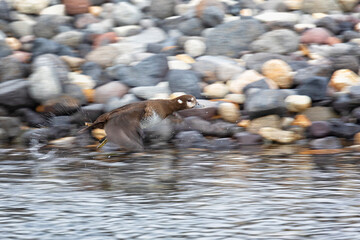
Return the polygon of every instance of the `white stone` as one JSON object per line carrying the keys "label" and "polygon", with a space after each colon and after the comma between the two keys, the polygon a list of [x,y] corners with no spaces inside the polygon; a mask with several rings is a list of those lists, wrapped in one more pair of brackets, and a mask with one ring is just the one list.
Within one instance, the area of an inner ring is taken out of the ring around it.
{"label": "white stone", "polygon": [[14,8],[18,11],[22,13],[29,14],[39,14],[42,10],[48,6],[50,1],[48,0],[14,0],[13,3]]}
{"label": "white stone", "polygon": [[189,70],[191,69],[191,65],[180,60],[169,60],[168,63],[169,69],[174,70],[172,69],[185,70]]}
{"label": "white stone", "polygon": [[253,17],[261,21],[266,22],[294,22],[294,23],[299,21],[299,15],[293,13],[285,12],[276,12],[268,11],[270,12],[265,12]]}
{"label": "white stone", "polygon": [[288,110],[292,112],[299,112],[303,111],[308,108],[311,107],[312,101],[310,97],[305,95],[291,95],[287,97],[286,97],[284,101]]}
{"label": "white stone", "polygon": [[167,35],[163,29],[156,27],[151,27],[147,29],[136,35],[125,38],[123,41],[127,42],[131,42],[147,44],[152,43],[158,43],[163,41],[166,40],[167,36]]}
{"label": "white stone", "polygon": [[74,72],[70,72],[68,73],[68,77],[70,81],[70,82],[77,85],[83,89],[92,89],[96,86],[96,82],[89,76],[81,74]]}
{"label": "white stone", "polygon": [[218,112],[222,118],[223,119],[226,121],[232,122],[236,122],[239,118],[240,116],[240,112],[237,106],[238,105],[236,105],[232,103],[221,103],[218,108]]}
{"label": "white stone", "polygon": [[40,12],[40,15],[56,15],[65,16],[65,5],[63,4],[59,4],[55,5],[48,7],[44,9]]}
{"label": "white stone", "polygon": [[117,23],[117,24],[121,26],[124,25],[130,25],[137,24],[140,20],[142,18],[142,14],[140,10],[135,6],[129,3],[125,2],[119,2],[114,6],[113,13],[113,17]]}
{"label": "white stone", "polygon": [[197,57],[202,55],[205,53],[206,49],[206,45],[203,41],[196,39],[190,39],[185,42],[184,47],[185,53],[193,57]]}
{"label": "white stone", "polygon": [[136,25],[129,25],[125,26],[122,26],[113,28],[113,30],[119,38],[120,37],[126,37],[134,35],[140,33],[142,28],[140,26]]}
{"label": "white stone", "polygon": [[227,86],[225,84],[221,83],[216,83],[205,86],[205,87],[203,91],[203,95],[209,98],[223,98],[227,93],[228,95],[229,90]]}

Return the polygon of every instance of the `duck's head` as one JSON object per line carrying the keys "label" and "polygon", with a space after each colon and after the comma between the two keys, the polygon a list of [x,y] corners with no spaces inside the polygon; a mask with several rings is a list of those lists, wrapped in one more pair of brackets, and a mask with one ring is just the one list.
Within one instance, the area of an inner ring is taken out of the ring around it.
{"label": "duck's head", "polygon": [[175,104],[177,105],[177,109],[181,110],[186,109],[188,109],[196,107],[198,104],[198,103],[195,97],[191,95],[183,95],[174,99]]}

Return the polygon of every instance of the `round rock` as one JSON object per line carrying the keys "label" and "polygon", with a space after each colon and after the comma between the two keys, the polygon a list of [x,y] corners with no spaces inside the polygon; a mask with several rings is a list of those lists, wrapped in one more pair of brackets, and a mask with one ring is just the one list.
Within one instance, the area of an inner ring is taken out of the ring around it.
{"label": "round rock", "polygon": [[189,39],[191,40],[187,40],[184,45],[185,53],[193,57],[197,57],[202,55],[204,54],[206,50],[206,46],[204,42],[200,40],[194,39]]}
{"label": "round rock", "polygon": [[268,78],[273,80],[280,88],[289,88],[292,86],[293,82],[293,75],[291,71],[291,67],[285,62],[279,59],[274,59],[272,60],[266,61],[262,67],[262,72],[264,76]]}
{"label": "round rock", "polygon": [[286,107],[289,111],[294,112],[301,112],[310,107],[311,107],[312,102],[310,97],[305,95],[291,95],[287,97],[286,96],[285,101]]}

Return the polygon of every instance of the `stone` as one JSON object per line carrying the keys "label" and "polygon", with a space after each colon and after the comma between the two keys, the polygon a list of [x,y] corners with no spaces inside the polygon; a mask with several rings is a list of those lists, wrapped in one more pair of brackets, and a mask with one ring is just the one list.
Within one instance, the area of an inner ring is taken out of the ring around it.
{"label": "stone", "polygon": [[19,38],[20,37],[29,36],[34,34],[33,29],[33,25],[36,23],[29,21],[25,21],[14,21],[9,23],[9,25],[14,36]]}
{"label": "stone", "polygon": [[264,63],[270,60],[279,59],[284,61],[287,62],[287,60],[288,60],[286,56],[279,54],[264,52],[259,52],[261,53],[247,54],[245,59],[245,57],[243,57],[243,58],[246,63],[246,67],[249,69],[252,69],[258,72],[260,72],[262,71],[262,67]]}
{"label": "stone", "polygon": [[256,39],[265,32],[265,27],[258,20],[250,19],[241,19],[221,24],[215,27],[208,35],[206,39],[207,54],[212,55],[223,55],[231,57],[237,57],[241,51],[249,50],[249,45]]}
{"label": "stone", "polygon": [[360,125],[352,123],[344,123],[342,120],[338,119],[330,119],[329,121],[331,128],[331,135],[342,138],[351,139],[359,132],[360,132]]}
{"label": "stone", "polygon": [[358,85],[360,85],[360,79],[359,75],[348,69],[341,69],[336,71],[335,71],[332,76],[329,83],[329,86],[333,87],[335,90],[340,91],[341,91],[346,87]]}
{"label": "stone", "polygon": [[90,6],[90,4],[89,0],[63,0],[63,3],[65,6],[66,13],[69,15],[74,15],[87,13]]}
{"label": "stone", "polygon": [[222,23],[223,19],[224,19],[225,11],[224,7],[220,1],[216,0],[202,0],[197,4],[196,9],[196,13],[197,17],[201,19],[204,25],[208,27],[213,27]]}
{"label": "stone", "polygon": [[161,28],[155,27],[151,27],[149,28],[144,30],[138,34],[136,35],[130,36],[125,39],[126,42],[135,43],[147,44],[156,43],[162,42],[166,40],[167,36],[167,35]]}
{"label": "stone", "polygon": [[286,107],[289,110],[287,111],[296,112],[301,112],[307,109],[307,108],[311,107],[312,102],[310,97],[305,95],[289,95],[291,96],[286,97],[284,101],[285,101]]}
{"label": "stone", "polygon": [[334,70],[347,69],[357,73],[360,65],[357,56],[345,55],[342,56],[336,57],[331,58],[332,64]]}
{"label": "stone", "polygon": [[328,107],[316,106],[307,109],[301,114],[305,115],[311,122],[318,121],[326,121],[333,118],[338,118],[338,116],[331,107]]}
{"label": "stone", "polygon": [[197,131],[184,131],[177,133],[174,138],[174,142],[176,147],[179,148],[204,148],[208,147],[208,141]]}
{"label": "stone", "polygon": [[[35,58],[38,56],[45,54],[49,54],[62,55],[62,49],[63,51],[65,46],[64,46],[52,40],[51,40],[44,38],[36,38],[33,43],[33,49],[32,47],[33,54],[33,58]],[[69,55],[73,55],[71,52]]]}
{"label": "stone", "polygon": [[49,141],[48,145],[49,143],[52,146],[62,148],[73,148],[73,147],[76,142],[76,137],[72,136],[68,136],[70,137],[65,137]]}
{"label": "stone", "polygon": [[22,46],[20,41],[18,39],[11,37],[9,39],[9,37],[5,39],[6,44],[13,50],[15,51],[20,50]]}
{"label": "stone", "polygon": [[218,63],[216,67],[216,71],[215,73],[218,80],[223,81],[227,81],[244,72],[245,70],[245,68],[239,65],[233,64]]}
{"label": "stone", "polygon": [[56,97],[55,96],[43,102],[44,112],[52,113],[53,114],[58,116],[65,115],[69,115],[79,110],[80,106],[80,102],[75,98],[71,96],[65,94],[60,96]]}
{"label": "stone", "polygon": [[200,36],[204,29],[205,29],[200,19],[196,18],[191,18],[181,22],[177,25],[179,30],[185,35],[190,36]]}
{"label": "stone", "polygon": [[297,114],[294,119],[294,120],[291,124],[291,125],[296,126],[303,127],[301,128],[306,128],[310,126],[311,126],[312,123],[311,122],[305,115],[301,114]]}
{"label": "stone", "polygon": [[169,94],[171,93],[168,82],[161,82],[154,86],[143,86],[135,87],[130,90],[130,93],[132,93],[137,97],[141,99],[150,99],[154,98],[157,94]]}
{"label": "stone", "polygon": [[316,26],[319,27],[325,28],[334,34],[338,34],[340,31],[341,30],[339,25],[335,19],[327,16],[316,21]]}
{"label": "stone", "polygon": [[267,127],[280,129],[281,125],[281,120],[279,116],[277,115],[270,115],[266,116],[258,118],[251,120],[249,124],[246,128],[247,131],[254,134],[258,134],[261,128]]}
{"label": "stone", "polygon": [[168,64],[170,70],[176,69],[181,70],[191,70],[192,68],[193,67],[189,64],[180,60],[170,60],[169,59]]}
{"label": "stone", "polygon": [[303,0],[302,7],[301,5],[301,10],[307,13],[328,13],[332,11],[341,11],[341,9],[339,5],[336,0],[326,0],[328,1],[320,0]]}
{"label": "stone", "polygon": [[98,64],[104,68],[112,66],[115,59],[118,55],[119,53],[117,48],[113,46],[108,45],[106,46],[102,46],[97,48],[86,55],[85,59],[88,61],[90,61]]}
{"label": "stone", "polygon": [[3,145],[8,144],[8,137],[6,131],[4,129],[0,128],[0,145]]}
{"label": "stone", "polygon": [[21,124],[19,119],[15,117],[0,117],[0,123],[1,129],[5,130],[7,136],[9,140],[11,140],[16,137],[19,136],[20,132],[21,132],[20,127]]}
{"label": "stone", "polygon": [[118,80],[127,85],[132,87],[143,86],[153,86],[164,80],[164,78],[168,71],[168,66],[166,56],[162,54],[157,54],[146,58],[134,66],[114,66],[114,77]]}
{"label": "stone", "polygon": [[27,107],[32,108],[36,106],[36,105],[35,101],[31,97],[28,92],[29,85],[29,81],[21,79],[14,79],[16,80],[11,80],[1,83],[0,84],[0,105],[12,110],[17,109],[23,107]]}
{"label": "stone", "polygon": [[111,111],[115,109],[126,105],[131,103],[138,102],[141,100],[138,98],[133,94],[126,94],[120,98],[118,97],[113,97],[109,99],[106,103],[104,107],[104,111],[107,112]]}
{"label": "stone", "polygon": [[31,53],[26,52],[22,51],[14,51],[12,55],[8,56],[10,57],[17,61],[21,63],[29,63],[31,58]]}
{"label": "stone", "polygon": [[60,59],[64,61],[68,66],[71,70],[79,70],[84,63],[86,62],[85,59],[76,57],[68,56],[60,56]]}
{"label": "stone", "polygon": [[125,85],[121,83],[116,81],[113,81],[96,88],[95,91],[95,102],[98,103],[106,103],[110,98],[114,97],[118,97],[120,98],[125,95],[128,91],[128,87]]}
{"label": "stone", "polygon": [[268,61],[263,64],[262,69],[262,74],[266,77],[273,80],[279,87],[280,88],[290,88],[293,84],[293,75],[291,71],[291,67],[285,62],[281,60],[277,59],[273,59]]}
{"label": "stone", "polygon": [[63,26],[69,24],[71,19],[67,16],[51,15],[40,15],[37,20],[35,25],[33,27],[33,31],[36,37],[46,38],[49,39],[53,37],[60,32],[60,26]]}
{"label": "stone", "polygon": [[79,31],[67,31],[58,34],[53,37],[53,40],[58,43],[74,48],[77,48],[79,44],[83,41],[84,35],[84,34]]}
{"label": "stone", "polygon": [[208,121],[209,120],[217,114],[217,107],[210,107],[204,106],[206,107],[199,108],[195,108],[182,110],[177,112],[180,116],[184,118],[191,117],[198,117]]}
{"label": "stone", "polygon": [[330,31],[324,28],[318,27],[316,28],[309,29],[302,33],[302,34],[300,38],[300,42],[306,44],[313,44],[311,43],[320,44],[326,44],[329,42],[329,38],[333,36],[332,35]]}
{"label": "stone", "polygon": [[195,62],[191,65],[193,71],[194,71],[200,74],[203,81],[210,83],[216,82],[218,80],[216,74],[216,72],[217,64],[209,61],[200,60]]}
{"label": "stone", "polygon": [[196,97],[196,98],[200,98],[201,96],[201,89],[199,84],[200,82],[200,78],[197,73],[191,70],[170,70],[167,74],[165,78],[165,80],[169,82],[169,87],[172,92],[184,92],[188,94],[190,94]]}
{"label": "stone", "polygon": [[15,59],[10,56],[6,57],[4,57],[0,59],[0,82],[8,81],[9,80],[18,79],[26,77],[27,73],[27,70],[24,64]]}
{"label": "stone", "polygon": [[80,67],[83,74],[86,75],[90,76],[93,80],[98,81],[100,81],[102,76],[102,69],[100,65],[94,62],[88,61],[83,64],[82,63],[81,67]]}
{"label": "stone", "polygon": [[95,15],[93,16],[99,17],[101,14],[103,9],[101,8],[103,7],[97,6],[90,6],[88,9],[90,14]]}
{"label": "stone", "polygon": [[107,45],[112,43],[116,43],[118,40],[118,38],[115,32],[108,32],[103,34],[97,35],[93,38],[93,48],[98,48],[96,47]]}
{"label": "stone", "polygon": [[40,13],[40,15],[56,15],[65,16],[65,5],[61,4],[55,4],[57,5],[53,5],[43,9]]}
{"label": "stone", "polygon": [[256,52],[267,52],[271,53],[284,54],[293,52],[298,50],[299,40],[299,36],[294,31],[286,29],[280,29],[267,32],[260,36],[258,39],[251,43],[251,49]]}
{"label": "stone", "polygon": [[265,12],[263,12],[255,16],[254,17],[254,18],[266,23],[279,22],[291,22],[293,25],[299,21],[299,15],[294,13],[288,12],[281,12],[273,11],[275,12],[269,11]]}
{"label": "stone", "polygon": [[320,138],[328,136],[331,134],[331,126],[329,122],[327,121],[314,121],[308,129],[309,134],[311,137]]}
{"label": "stone", "polygon": [[94,122],[100,115],[104,113],[104,105],[102,104],[88,104],[90,105],[82,106],[79,111],[72,114],[71,117],[71,123],[74,123],[79,125],[84,126],[85,122]]}
{"label": "stone", "polygon": [[95,81],[89,76],[82,74],[80,74],[76,72],[69,72],[68,76],[69,80],[69,82],[78,86],[82,89],[93,89],[96,85],[96,81]]}
{"label": "stone", "polygon": [[176,4],[176,1],[172,0],[152,0],[150,6],[150,11],[151,15],[157,18],[163,19],[174,15],[174,8]]}
{"label": "stone", "polygon": [[314,76],[317,76],[330,78],[333,73],[333,70],[331,66],[326,64],[322,65],[316,66],[311,66],[301,69],[297,70],[296,74],[294,76],[293,80],[295,85],[299,85],[306,82]]}
{"label": "stone", "polygon": [[237,141],[237,143],[241,146],[258,145],[262,144],[263,143],[263,139],[261,135],[257,134],[255,134],[247,132],[239,132],[234,135],[234,137]]}
{"label": "stone", "polygon": [[7,21],[11,21],[13,20],[11,14],[11,2],[4,1],[0,1],[0,19]]}
{"label": "stone", "polygon": [[312,100],[313,101],[317,101],[322,100],[326,98],[327,92],[328,79],[324,77],[321,77],[315,76],[305,80],[305,81],[296,88],[299,95],[305,95],[309,96]]}
{"label": "stone", "polygon": [[[285,101],[284,101],[287,96],[290,95],[288,92],[280,90],[275,90],[269,89],[271,90],[258,90],[248,94],[247,99],[244,105],[244,109],[249,113],[250,118],[256,118],[270,114],[274,114],[283,115],[287,111]],[[266,101],[263,100],[266,99]]]}
{"label": "stone", "polygon": [[244,87],[251,83],[255,82],[264,78],[266,77],[257,72],[253,70],[247,70],[235,76],[227,82],[229,89],[232,93],[243,93],[243,91]]}
{"label": "stone", "polygon": [[28,127],[38,127],[36,128],[48,126],[48,119],[42,115],[28,108],[21,108],[19,109],[18,109],[14,112],[17,117],[20,117],[21,121],[26,123]]}
{"label": "stone", "polygon": [[50,67],[54,72],[54,73],[61,83],[67,83],[68,81],[68,74],[69,70],[66,64],[61,60],[59,56],[52,54],[44,54],[35,58],[34,59],[32,63],[32,68],[33,72],[38,70],[37,69],[37,68],[47,66],[45,67]]}
{"label": "stone", "polygon": [[208,98],[223,98],[229,91],[228,87],[224,84],[220,82],[216,82],[218,83],[215,83],[205,86],[203,90],[203,95],[207,97]]}
{"label": "stone", "polygon": [[4,40],[0,40],[0,58],[3,57],[5,57],[11,55],[13,53],[12,49],[8,46]]}
{"label": "stone", "polygon": [[13,2],[13,6],[18,12],[28,14],[38,14],[49,5],[49,0],[14,0]]}
{"label": "stone", "polygon": [[327,137],[311,140],[309,143],[310,148],[315,149],[339,149],[343,148],[343,146],[339,138],[333,136],[329,136]]}
{"label": "stone", "polygon": [[254,82],[252,82],[248,84],[243,88],[242,92],[245,94],[247,94],[248,91],[252,89],[257,89],[255,90],[264,89],[278,89],[278,86],[272,80],[264,78],[265,79],[258,80]]}
{"label": "stone", "polygon": [[[108,32],[112,30],[112,28],[116,26],[114,20],[115,19],[110,19],[106,18],[108,19],[101,20],[97,22],[91,23],[86,26],[86,31],[95,34],[102,34]],[[90,19],[88,19],[88,21],[93,21]],[[86,21],[85,23],[87,23]]]}
{"label": "stone", "polygon": [[50,132],[51,131],[47,128],[35,128],[37,129],[32,129],[28,130],[21,135],[21,144],[28,146],[30,146],[35,145],[39,143],[46,144],[48,140],[48,136]]}
{"label": "stone", "polygon": [[185,53],[192,57],[196,57],[200,56],[204,54],[206,50],[206,46],[204,42],[200,40],[194,39],[190,39],[185,42],[184,47]]}
{"label": "stone", "polygon": [[91,14],[82,14],[78,16],[74,20],[74,26],[79,29],[82,29],[87,27],[88,25],[96,23],[100,23],[98,22],[102,21]]}
{"label": "stone", "polygon": [[114,27],[113,30],[119,38],[120,37],[126,37],[136,35],[141,33],[142,29],[139,25],[128,25],[126,26]]}
{"label": "stone", "polygon": [[245,100],[246,99],[244,94],[228,94],[223,98],[225,99],[238,104],[244,104]]}
{"label": "stone", "polygon": [[269,127],[264,127],[259,130],[259,135],[268,140],[275,141],[275,142],[287,144],[292,143],[301,138],[300,137],[300,136],[294,132],[292,131],[281,130],[281,129]]}
{"label": "stone", "polygon": [[347,11],[351,12],[358,3],[356,0],[338,0],[338,4],[339,4],[343,11]]}
{"label": "stone", "polygon": [[218,112],[222,119],[229,122],[236,122],[238,121],[240,117],[240,113],[239,108],[236,104],[230,103],[224,102],[226,103],[221,103],[218,108]]}
{"label": "stone", "polygon": [[140,20],[142,16],[142,15],[141,11],[135,6],[127,2],[120,2],[116,4],[115,3],[113,10],[113,18],[117,24],[117,25],[121,26],[126,25],[130,25],[137,24]]}

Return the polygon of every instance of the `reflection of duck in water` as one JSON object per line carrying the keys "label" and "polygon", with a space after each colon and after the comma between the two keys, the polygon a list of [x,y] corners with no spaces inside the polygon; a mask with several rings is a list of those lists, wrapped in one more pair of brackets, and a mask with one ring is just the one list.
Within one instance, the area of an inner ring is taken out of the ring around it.
{"label": "reflection of duck in water", "polygon": [[115,143],[128,150],[143,150],[143,143],[142,139],[143,135],[142,129],[152,126],[160,122],[171,114],[177,111],[192,108],[196,106],[197,102],[195,97],[191,95],[183,95],[176,98],[168,100],[166,99],[150,100],[128,104],[124,106],[113,110],[98,117],[95,122],[80,131],[81,132],[96,128],[104,128],[107,136],[103,139],[98,147],[102,147],[107,141]]}

